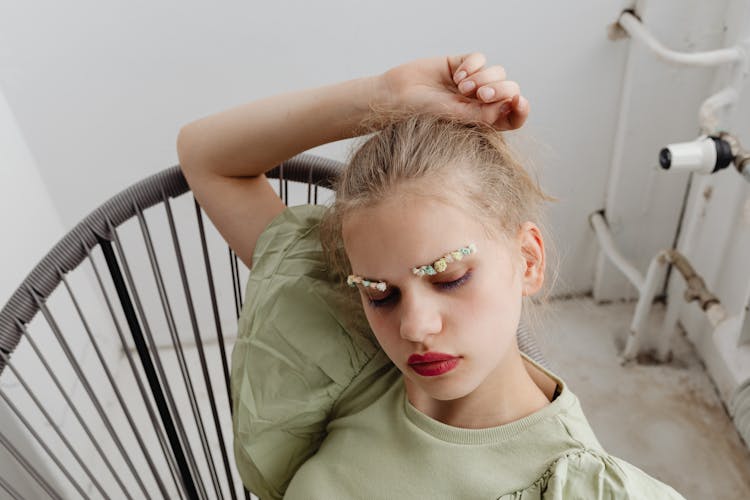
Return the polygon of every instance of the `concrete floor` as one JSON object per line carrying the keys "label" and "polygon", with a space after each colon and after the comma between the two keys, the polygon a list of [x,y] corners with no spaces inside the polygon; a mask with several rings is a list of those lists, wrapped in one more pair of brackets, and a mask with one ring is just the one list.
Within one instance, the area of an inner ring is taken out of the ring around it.
{"label": "concrete floor", "polygon": [[[590,298],[551,302],[550,310],[542,314],[540,345],[553,370],[565,380],[579,399],[592,427],[602,444],[608,452],[629,462],[673,487],[688,499],[720,498],[725,499],[750,499],[750,453],[741,440],[700,360],[696,356],[691,344],[682,336],[677,336],[673,348],[674,360],[666,365],[634,365],[621,366],[617,358],[627,334],[636,303],[617,303],[598,305]],[[663,308],[655,305],[650,318],[654,325],[659,324],[663,315]]]}

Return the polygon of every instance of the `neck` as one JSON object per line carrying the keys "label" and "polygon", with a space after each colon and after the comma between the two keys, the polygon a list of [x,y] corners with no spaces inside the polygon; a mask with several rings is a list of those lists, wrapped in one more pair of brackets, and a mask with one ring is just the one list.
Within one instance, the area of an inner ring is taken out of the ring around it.
{"label": "neck", "polygon": [[404,382],[410,403],[418,410],[436,420],[455,427],[476,429],[494,427],[518,420],[535,412],[549,404],[551,395],[550,384],[554,392],[555,382],[541,372],[526,361],[516,349],[511,349],[506,358],[498,367],[482,384],[469,394],[461,398],[446,401],[434,399],[419,389],[415,384],[404,376]]}

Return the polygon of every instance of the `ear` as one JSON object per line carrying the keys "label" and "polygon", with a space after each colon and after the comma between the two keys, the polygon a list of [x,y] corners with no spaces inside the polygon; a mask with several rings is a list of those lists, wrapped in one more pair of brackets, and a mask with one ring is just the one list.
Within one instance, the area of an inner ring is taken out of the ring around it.
{"label": "ear", "polygon": [[524,296],[529,296],[534,294],[540,290],[544,282],[545,258],[545,251],[544,244],[540,229],[533,222],[524,222],[521,227],[518,234],[523,265],[522,270],[522,290]]}

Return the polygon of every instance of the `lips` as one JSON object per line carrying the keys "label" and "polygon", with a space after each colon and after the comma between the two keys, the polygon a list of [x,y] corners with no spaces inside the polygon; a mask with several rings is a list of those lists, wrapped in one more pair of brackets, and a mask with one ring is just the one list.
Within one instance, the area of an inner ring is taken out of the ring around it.
{"label": "lips", "polygon": [[460,361],[460,358],[449,354],[428,352],[423,355],[415,354],[411,355],[408,359],[408,363],[411,369],[420,375],[430,377],[444,374],[454,369]]}
{"label": "lips", "polygon": [[456,358],[457,357],[449,354],[430,352],[428,352],[423,355],[416,354],[412,354],[408,359],[407,363],[411,365],[413,364],[428,363],[440,361],[444,361]]}

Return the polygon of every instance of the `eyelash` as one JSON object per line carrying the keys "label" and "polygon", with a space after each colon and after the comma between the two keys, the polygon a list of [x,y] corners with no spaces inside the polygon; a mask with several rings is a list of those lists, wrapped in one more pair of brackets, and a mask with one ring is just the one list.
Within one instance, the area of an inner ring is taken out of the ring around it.
{"label": "eyelash", "polygon": [[[434,283],[439,287],[445,290],[452,290],[461,287],[468,281],[471,276],[471,270],[459,278],[453,281],[448,282]],[[386,307],[393,304],[397,298],[399,294],[398,292],[394,292],[384,298],[376,300],[369,299],[369,302],[372,307],[377,308]]]}

